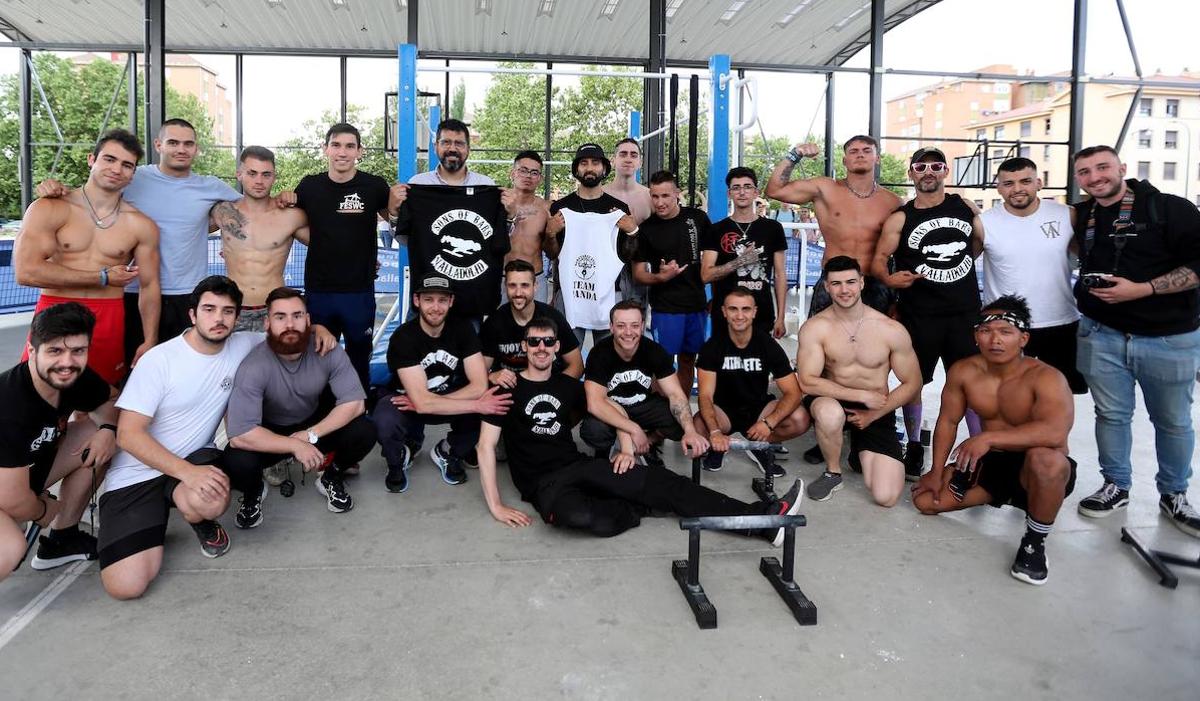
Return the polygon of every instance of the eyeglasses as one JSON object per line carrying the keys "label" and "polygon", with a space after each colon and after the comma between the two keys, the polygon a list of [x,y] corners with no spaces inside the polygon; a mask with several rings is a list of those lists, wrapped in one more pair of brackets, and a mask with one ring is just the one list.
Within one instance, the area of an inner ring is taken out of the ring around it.
{"label": "eyeglasses", "polygon": [[752,184],[743,184],[739,185],[732,185],[728,187],[728,191],[736,193],[737,192],[752,192],[757,190],[757,186]]}
{"label": "eyeglasses", "polygon": [[556,336],[529,336],[524,339],[526,344],[531,348],[540,346],[547,347],[551,347],[558,343]]}
{"label": "eyeglasses", "polygon": [[531,169],[526,168],[522,166],[515,167],[516,174],[527,177],[540,177],[542,174],[541,170]]}
{"label": "eyeglasses", "polygon": [[947,169],[947,164],[939,162],[920,162],[911,164],[912,171],[919,174],[923,173],[927,170],[933,173],[941,173]]}
{"label": "eyeglasses", "polygon": [[462,140],[454,140],[442,139],[437,142],[437,145],[446,148],[450,147],[461,148],[467,147],[467,142]]}

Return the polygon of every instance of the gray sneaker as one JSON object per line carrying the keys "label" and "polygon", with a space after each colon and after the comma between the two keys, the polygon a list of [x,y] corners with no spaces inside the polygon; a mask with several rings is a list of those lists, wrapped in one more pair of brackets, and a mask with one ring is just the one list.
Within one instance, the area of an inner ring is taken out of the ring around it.
{"label": "gray sneaker", "polygon": [[815,501],[827,501],[832,495],[832,493],[841,489],[843,479],[841,474],[825,471],[820,478],[809,485],[807,491],[809,498]]}
{"label": "gray sneaker", "polygon": [[263,478],[266,483],[273,487],[279,487],[288,477],[288,468],[289,458],[268,467],[263,471]]}

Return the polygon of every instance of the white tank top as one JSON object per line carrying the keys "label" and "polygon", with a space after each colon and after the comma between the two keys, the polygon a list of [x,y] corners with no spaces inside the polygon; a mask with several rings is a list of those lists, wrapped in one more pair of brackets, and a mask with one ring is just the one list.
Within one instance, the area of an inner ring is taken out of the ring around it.
{"label": "white tank top", "polygon": [[618,234],[617,221],[625,214],[620,210],[603,214],[578,212],[565,208],[561,210],[565,221],[564,241],[560,254],[558,268],[566,318],[573,328],[604,329],[609,326],[609,312],[617,300],[615,282],[622,269],[623,265],[616,252]]}
{"label": "white tank top", "polygon": [[1016,294],[1025,298],[1031,310],[1033,328],[1043,328],[1074,323],[1079,317],[1071,287],[1068,247],[1072,237],[1069,207],[1057,202],[1043,200],[1034,214],[1023,217],[1012,215],[1000,204],[980,214],[986,236],[982,262],[984,304],[1006,294]]}

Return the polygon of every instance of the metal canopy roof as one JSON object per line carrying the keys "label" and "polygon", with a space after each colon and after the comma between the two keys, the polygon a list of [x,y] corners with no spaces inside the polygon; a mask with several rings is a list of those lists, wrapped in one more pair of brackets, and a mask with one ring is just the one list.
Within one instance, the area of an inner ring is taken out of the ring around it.
{"label": "metal canopy roof", "polygon": [[[392,56],[398,43],[407,43],[410,5],[417,7],[419,48],[422,56],[549,59],[601,63],[645,63],[649,58],[650,3],[645,0],[165,0],[166,50],[199,53],[291,53]],[[669,63],[679,65],[704,64],[712,53],[729,53],[735,65],[750,67],[840,66],[869,42],[871,0],[667,0],[666,56]],[[139,50],[144,42],[143,0],[0,0],[0,31],[17,45],[38,49]],[[887,29],[935,4],[938,0],[886,0]]]}

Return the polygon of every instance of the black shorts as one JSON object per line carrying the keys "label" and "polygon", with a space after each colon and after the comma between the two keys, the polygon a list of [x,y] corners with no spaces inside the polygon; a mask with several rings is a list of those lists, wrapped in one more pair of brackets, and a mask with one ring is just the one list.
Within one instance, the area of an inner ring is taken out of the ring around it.
{"label": "black shorts", "polygon": [[1031,329],[1029,341],[1024,350],[1025,355],[1036,358],[1059,370],[1066,378],[1073,394],[1084,394],[1088,392],[1088,385],[1076,366],[1078,321],[1069,324],[1050,327]]}
{"label": "black shorts", "polygon": [[[651,393],[645,400],[636,405],[623,407],[629,419],[636,423],[647,433],[654,431],[666,439],[677,441],[683,438],[683,429],[671,412],[668,400],[659,394]],[[616,429],[589,413],[583,420],[580,426],[580,438],[593,449],[607,451],[616,438]]]}
{"label": "black shorts", "polygon": [[[903,453],[896,430],[896,413],[895,411],[881,417],[863,429],[859,429],[848,423],[844,425],[850,434],[850,450],[853,455],[865,451],[893,458],[902,462]],[[844,409],[866,410],[866,406],[860,403],[837,400]],[[818,396],[806,395],[802,400],[802,405],[811,414],[811,406]]]}
{"label": "black shorts", "polygon": [[[1028,494],[1020,482],[1019,475],[1024,465],[1026,452],[1022,451],[990,451],[978,462],[976,484],[986,490],[991,498],[990,505],[997,508],[1008,504],[1026,511],[1028,504]],[[1068,456],[1071,472],[1063,497],[1072,494],[1075,484],[1076,478],[1076,462]]]}
{"label": "black shorts", "polygon": [[[128,557],[164,544],[170,509],[175,506],[172,495],[180,480],[166,475],[161,476],[107,492],[99,500],[101,524],[98,539],[98,557],[101,569]],[[203,448],[187,456],[186,460],[194,464],[219,464],[223,452],[213,448]]]}
{"label": "black shorts", "polygon": [[[868,306],[886,315],[890,314],[891,308],[895,301],[895,293],[882,282],[872,276],[865,276],[861,297],[863,302]],[[829,307],[832,303],[832,299],[824,286],[825,275],[823,272],[814,285],[808,316],[810,317]]]}
{"label": "black shorts", "polygon": [[769,402],[773,401],[774,397],[764,397],[761,401],[751,404],[730,408],[720,407],[728,417],[731,425],[730,434],[737,433],[745,434],[760,418],[764,409]]}
{"label": "black shorts", "polygon": [[956,361],[979,353],[974,338],[974,328],[980,316],[976,311],[939,315],[926,315],[909,312],[902,308],[899,317],[909,334],[919,363],[924,385],[932,382],[935,368],[939,357],[947,371]]}

